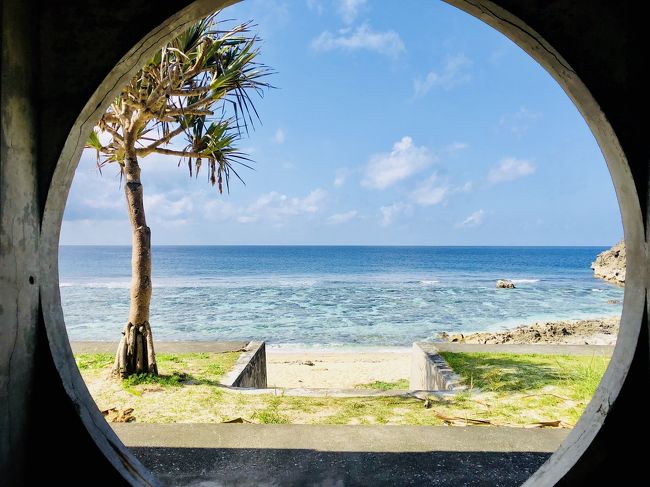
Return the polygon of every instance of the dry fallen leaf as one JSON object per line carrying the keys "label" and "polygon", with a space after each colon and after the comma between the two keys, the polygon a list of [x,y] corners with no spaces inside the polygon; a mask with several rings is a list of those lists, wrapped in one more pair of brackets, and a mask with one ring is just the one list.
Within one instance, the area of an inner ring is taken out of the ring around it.
{"label": "dry fallen leaf", "polygon": [[115,408],[110,408],[101,412],[105,418],[109,422],[114,422],[125,423],[134,421],[137,419],[132,414],[134,410],[133,408],[127,408],[122,410]]}
{"label": "dry fallen leaf", "polygon": [[493,424],[491,421],[478,419],[461,417],[453,416],[446,416],[436,412],[434,412],[435,416],[447,424],[452,425],[466,425],[470,424],[475,425],[489,425]]}

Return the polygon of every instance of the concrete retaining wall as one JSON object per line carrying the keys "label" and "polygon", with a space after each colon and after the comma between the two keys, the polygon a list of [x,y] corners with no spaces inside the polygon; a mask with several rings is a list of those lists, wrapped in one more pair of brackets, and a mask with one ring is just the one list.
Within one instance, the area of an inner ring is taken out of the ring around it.
{"label": "concrete retaining wall", "polygon": [[461,379],[451,368],[443,358],[439,355],[438,350],[432,343],[422,342],[415,342],[413,345],[411,361],[411,376],[409,386],[410,390],[443,391],[456,391],[466,389],[466,386],[461,385]]}
{"label": "concrete retaining wall", "polygon": [[264,341],[250,341],[233,368],[221,381],[223,385],[231,387],[252,388],[267,388],[267,382],[266,355]]}

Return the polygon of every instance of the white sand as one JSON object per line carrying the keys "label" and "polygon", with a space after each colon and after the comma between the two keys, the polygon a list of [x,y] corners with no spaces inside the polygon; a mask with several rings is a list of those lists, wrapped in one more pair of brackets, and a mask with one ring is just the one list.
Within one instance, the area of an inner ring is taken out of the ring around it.
{"label": "white sand", "polygon": [[360,384],[365,384],[377,381],[393,382],[402,379],[408,379],[410,375],[411,359],[410,351],[402,350],[395,352],[380,351],[376,352],[366,351],[325,352],[319,351],[288,352],[271,350],[267,349],[267,374],[269,387],[305,388],[352,388]]}

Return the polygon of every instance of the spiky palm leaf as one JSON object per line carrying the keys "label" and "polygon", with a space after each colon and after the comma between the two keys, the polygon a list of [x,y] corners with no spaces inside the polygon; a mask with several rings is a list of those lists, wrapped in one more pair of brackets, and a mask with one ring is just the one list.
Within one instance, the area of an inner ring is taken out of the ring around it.
{"label": "spiky palm leaf", "polygon": [[[271,71],[255,60],[259,56],[258,39],[250,33],[250,23],[241,24],[226,30],[219,30],[216,14],[194,24],[183,33],[160,49],[136,74],[120,94],[98,124],[97,130],[111,134],[111,141],[102,145],[96,133],[91,134],[87,146],[98,153],[98,167],[115,162],[122,166],[129,153],[143,158],[152,153],[175,156],[187,162],[190,174],[198,175],[203,164],[207,161],[209,181],[223,191],[223,182],[228,189],[231,173],[241,180],[233,166],[250,167],[248,156],[237,149],[236,143],[259,118],[249,92],[260,94],[271,85],[263,80]],[[178,136],[185,136],[185,147],[170,146]]]}

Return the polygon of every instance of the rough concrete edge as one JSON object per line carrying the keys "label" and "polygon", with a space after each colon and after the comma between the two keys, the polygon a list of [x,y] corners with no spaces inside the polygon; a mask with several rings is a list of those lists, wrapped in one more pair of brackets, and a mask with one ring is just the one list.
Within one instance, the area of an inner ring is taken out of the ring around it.
{"label": "rough concrete edge", "polygon": [[[235,389],[241,388],[240,384],[250,368],[254,367],[254,362],[262,360],[264,367],[263,377],[258,379],[265,389],[267,381],[266,372],[266,362],[265,341],[250,341],[247,345],[230,372],[229,372],[220,380],[220,384],[227,387]],[[251,388],[249,389],[257,390],[257,388]]]}
{"label": "rough concrete edge", "polygon": [[261,388],[245,387],[223,386],[232,392],[247,395],[266,395],[300,397],[392,397],[415,398],[423,400],[432,396],[443,398],[453,396],[459,391],[425,390],[391,390],[387,391],[356,389],[334,388]]}
{"label": "rough concrete edge", "polygon": [[[429,363],[437,378],[442,387],[434,390],[457,392],[467,390],[467,386],[463,384],[463,380],[459,375],[455,373],[451,367],[441,355],[435,345],[429,342],[414,342],[412,354],[422,353],[424,356],[425,361]],[[432,389],[429,384],[424,384],[426,390]],[[412,363],[415,364],[415,357],[412,356]],[[412,368],[412,374],[415,372]],[[414,381],[412,376],[411,381]],[[423,382],[421,379],[419,382]]]}

